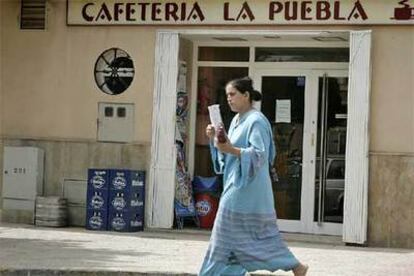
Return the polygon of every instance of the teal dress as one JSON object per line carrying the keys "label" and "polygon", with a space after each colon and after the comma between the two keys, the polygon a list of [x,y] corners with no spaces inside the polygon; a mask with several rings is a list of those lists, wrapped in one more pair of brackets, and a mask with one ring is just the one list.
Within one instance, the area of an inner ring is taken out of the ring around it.
{"label": "teal dress", "polygon": [[253,109],[240,116],[236,115],[232,121],[228,133],[229,139],[234,146],[242,149],[240,158],[234,155],[221,153],[210,143],[212,157],[216,173],[223,173],[223,190],[208,249],[202,266],[199,275],[203,276],[234,275],[243,275],[247,272],[259,270],[275,271],[279,269],[290,270],[300,264],[284,243],[277,227],[272,188],[269,173],[269,163],[273,162],[275,155],[275,150],[270,123],[262,113]]}

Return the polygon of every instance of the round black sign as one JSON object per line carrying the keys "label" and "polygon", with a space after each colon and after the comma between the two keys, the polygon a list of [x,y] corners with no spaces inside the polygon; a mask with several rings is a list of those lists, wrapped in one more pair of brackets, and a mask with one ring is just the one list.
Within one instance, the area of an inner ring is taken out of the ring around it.
{"label": "round black sign", "polygon": [[121,49],[117,48],[112,48],[103,52],[98,58],[96,62],[94,71],[95,79],[97,85],[103,92],[111,95],[115,95],[123,93],[131,84],[134,76],[134,69],[133,62],[131,58],[126,52]]}

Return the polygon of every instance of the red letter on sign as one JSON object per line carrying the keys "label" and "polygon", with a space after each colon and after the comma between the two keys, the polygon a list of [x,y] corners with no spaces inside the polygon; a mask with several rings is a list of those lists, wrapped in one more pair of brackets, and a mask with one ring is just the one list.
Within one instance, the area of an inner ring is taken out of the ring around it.
{"label": "red letter on sign", "polygon": [[161,21],[161,18],[157,17],[157,14],[158,16],[161,12],[161,9],[158,7],[162,4],[160,3],[154,3],[152,4],[152,8],[151,19],[154,21]]}
{"label": "red letter on sign", "polygon": [[205,17],[198,3],[196,1],[193,5],[193,7],[190,12],[187,18],[187,22],[188,21],[192,19],[194,20],[199,19],[200,21],[204,21]]}
{"label": "red letter on sign", "polygon": [[305,1],[301,3],[301,19],[304,20],[310,20],[313,18],[306,17],[308,13],[310,13],[312,10],[310,6],[309,8],[309,4],[313,4],[312,3],[311,1]]}
{"label": "red letter on sign", "polygon": [[[297,18],[298,7],[298,3],[295,1],[291,2],[286,2],[285,5],[285,19],[289,21],[290,20],[296,20]],[[292,12],[291,16],[289,13],[290,9],[290,4],[292,4]]]}
{"label": "red letter on sign", "polygon": [[229,2],[225,2],[224,5],[224,20],[228,21],[232,21],[236,20],[234,18],[230,18],[229,15]]}
{"label": "red letter on sign", "polygon": [[135,4],[133,3],[127,3],[126,6],[126,20],[129,21],[136,21],[136,19],[131,17],[131,15],[135,13],[136,12],[134,8],[132,6]]}
{"label": "red letter on sign", "polygon": [[104,2],[101,6],[101,8],[96,18],[95,19],[96,22],[99,18],[102,20],[108,19],[106,20],[111,21],[112,21],[112,17],[106,5],[105,4]]}
{"label": "red letter on sign", "polygon": [[119,15],[123,13],[122,5],[124,4],[120,3],[115,3],[114,6],[114,19],[115,21],[119,21]]}
{"label": "red letter on sign", "polygon": [[166,20],[169,21],[170,19],[170,15],[176,21],[180,18],[177,16],[178,6],[176,3],[166,3],[165,8],[166,16]]}
{"label": "red letter on sign", "polygon": [[280,2],[275,1],[277,2],[270,2],[269,9],[269,18],[270,20],[274,20],[275,14],[282,12],[283,6]]}
{"label": "red letter on sign", "polygon": [[340,1],[335,1],[334,8],[334,19],[337,20],[345,20],[345,17],[341,17],[340,14]]}
{"label": "red letter on sign", "polygon": [[249,21],[253,21],[255,18],[247,2],[244,2],[242,9],[240,11],[239,15],[237,17],[237,22],[241,18],[245,19],[247,17],[251,20]]}
{"label": "red letter on sign", "polygon": [[91,5],[95,5],[92,3],[87,3],[87,5],[86,3],[82,9],[82,15],[85,20],[91,22],[93,20],[93,16],[89,16],[86,11],[87,7]]}
{"label": "red letter on sign", "polygon": [[331,17],[330,6],[329,2],[325,1],[319,1],[321,2],[317,2],[316,15],[316,19],[319,20],[326,20],[330,18]]}
{"label": "red letter on sign", "polygon": [[144,21],[146,20],[146,11],[147,7],[149,4],[150,3],[145,3],[145,2],[143,3],[137,3],[137,6],[138,4],[141,8],[141,20]]}
{"label": "red letter on sign", "polygon": [[358,0],[354,5],[354,7],[350,14],[349,13],[348,20],[350,20],[352,16],[353,17],[356,19],[357,19],[361,16],[362,19],[364,20],[368,19],[368,17],[363,8],[360,2]]}

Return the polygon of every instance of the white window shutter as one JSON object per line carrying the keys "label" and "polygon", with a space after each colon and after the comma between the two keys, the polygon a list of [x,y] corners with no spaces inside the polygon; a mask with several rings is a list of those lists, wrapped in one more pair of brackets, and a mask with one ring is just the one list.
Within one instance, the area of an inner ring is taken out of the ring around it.
{"label": "white window shutter", "polygon": [[371,77],[371,31],[352,31],[350,38],[350,57],[349,76],[348,99],[348,117],[347,134],[346,157],[345,189],[344,212],[343,235],[343,242],[350,243],[363,244],[367,242],[368,206],[369,161],[369,123],[370,101]]}
{"label": "white window shutter", "polygon": [[179,37],[177,33],[167,32],[158,32],[156,38],[155,61],[154,95],[153,108],[151,161],[149,177],[147,213],[146,226],[156,228],[171,228],[173,224],[175,181],[176,151],[174,138],[175,134],[176,90],[177,85],[178,65]]}

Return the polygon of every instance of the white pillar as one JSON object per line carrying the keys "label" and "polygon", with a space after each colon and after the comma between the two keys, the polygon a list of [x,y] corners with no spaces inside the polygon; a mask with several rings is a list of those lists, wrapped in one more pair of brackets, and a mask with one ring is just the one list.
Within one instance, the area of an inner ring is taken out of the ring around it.
{"label": "white pillar", "polygon": [[350,37],[350,57],[349,76],[348,99],[348,116],[346,154],[345,190],[344,211],[343,236],[343,241],[347,243],[352,243],[363,244],[367,242],[368,206],[369,161],[369,124],[370,102],[371,76],[371,31],[353,31]]}
{"label": "white pillar", "polygon": [[151,156],[151,162],[149,175],[148,192],[146,208],[146,226],[156,228],[171,228],[173,223],[175,185],[176,150],[174,138],[175,134],[176,91],[177,85],[178,65],[179,38],[178,33],[168,32],[158,32],[156,38],[155,61],[155,69],[153,111],[152,133]]}

